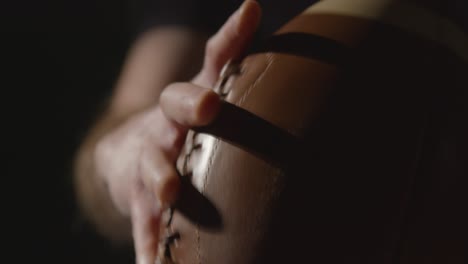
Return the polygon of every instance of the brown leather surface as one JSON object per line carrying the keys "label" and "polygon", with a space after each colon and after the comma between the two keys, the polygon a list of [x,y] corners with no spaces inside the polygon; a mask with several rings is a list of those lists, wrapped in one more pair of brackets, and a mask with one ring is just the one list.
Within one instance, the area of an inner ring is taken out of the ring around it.
{"label": "brown leather surface", "polygon": [[193,128],[196,133],[206,133],[215,136],[223,141],[240,148],[254,155],[275,167],[283,169],[287,168],[292,160],[296,159],[294,153],[303,153],[301,140],[280,128],[244,109],[228,102],[223,101],[220,108],[219,118],[215,119],[212,123],[206,126]]}
{"label": "brown leather surface", "polygon": [[[351,49],[351,56],[338,64],[286,52],[265,52],[249,55],[242,61],[240,73],[231,77],[227,84],[229,91],[226,100],[302,140],[303,148],[292,154],[296,158],[288,168],[281,168],[234,144],[202,134],[190,134],[179,165],[186,183],[191,180],[204,199],[182,194],[184,205],[201,214],[207,202],[220,218],[217,227],[204,224],[210,221],[195,221],[176,208],[171,222],[163,232],[180,234],[180,238],[169,246],[172,262],[181,264],[298,263],[447,263],[464,263],[467,254],[461,245],[466,242],[467,228],[463,225],[468,219],[457,211],[467,200],[459,185],[466,184],[467,147],[452,162],[453,169],[449,177],[431,170],[438,158],[430,149],[437,146],[438,129],[455,108],[457,117],[468,111],[459,98],[467,98],[467,66],[448,51],[431,42],[394,28],[358,18],[330,15],[301,15],[279,30],[278,34],[297,32],[312,34],[336,41]],[[243,126],[230,126],[231,134],[246,134]],[[432,218],[438,211],[456,219],[449,221],[442,217]],[[462,120],[458,130],[468,132],[466,121]],[[433,182],[449,180],[442,190]],[[428,194],[427,190],[437,190],[435,199]],[[431,201],[438,206],[439,211],[430,210]],[[450,188],[458,191],[457,195],[448,196]],[[450,211],[441,204],[450,204]],[[188,166],[181,165],[186,158]],[[436,236],[426,235],[425,230]]]}

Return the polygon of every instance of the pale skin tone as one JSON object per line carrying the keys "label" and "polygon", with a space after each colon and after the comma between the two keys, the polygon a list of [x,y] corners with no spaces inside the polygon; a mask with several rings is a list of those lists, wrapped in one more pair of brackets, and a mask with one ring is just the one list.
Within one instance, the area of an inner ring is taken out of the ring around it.
{"label": "pale skin tone", "polygon": [[[216,117],[219,107],[220,99],[211,89],[215,84],[222,66],[230,59],[239,55],[250,42],[259,23],[261,10],[255,1],[247,0],[227,21],[219,31],[207,41],[204,49],[205,38],[199,34],[180,28],[161,28],[150,31],[136,42],[125,65],[108,109],[90,132],[79,151],[75,163],[75,183],[78,199],[84,212],[95,225],[100,233],[116,242],[134,241],[137,264],[154,263],[159,239],[159,226],[161,211],[168,207],[178,197],[179,181],[175,165],[187,132],[191,127],[209,124]],[[201,71],[189,82],[172,83],[185,74],[189,74],[191,70],[183,67],[202,64]]]}

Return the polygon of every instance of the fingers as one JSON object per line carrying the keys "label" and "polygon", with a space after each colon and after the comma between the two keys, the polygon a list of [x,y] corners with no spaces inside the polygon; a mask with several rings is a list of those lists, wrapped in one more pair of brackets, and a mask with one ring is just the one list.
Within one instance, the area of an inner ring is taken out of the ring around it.
{"label": "fingers", "polygon": [[261,11],[259,4],[255,1],[251,0],[246,0],[242,5],[227,21],[223,26],[208,42],[206,47],[204,65],[202,70],[198,76],[194,78],[193,84],[185,83],[178,83],[168,86],[161,95],[160,100],[160,106],[166,116],[176,124],[187,127],[200,126],[210,123],[216,116],[220,107],[220,98],[212,91],[200,87],[212,87],[216,81],[220,71],[223,66],[229,59],[238,57],[245,49],[252,39],[260,21]]}
{"label": "fingers", "polygon": [[[114,170],[106,169],[101,171],[107,174],[107,181],[116,183],[110,185],[115,202],[122,204],[123,212],[128,208],[131,216],[135,250],[138,264],[154,263],[157,252],[159,233],[160,211],[168,205],[173,203],[177,198],[180,186],[180,180],[175,168],[175,161],[179,153],[186,134],[189,127],[206,125],[214,119],[219,111],[221,105],[220,98],[212,90],[200,87],[212,87],[216,81],[223,65],[230,59],[239,57],[250,42],[258,26],[261,12],[258,4],[252,0],[246,0],[239,10],[231,16],[221,29],[209,41],[206,48],[204,66],[199,75],[193,80],[193,84],[187,83],[178,83],[168,86],[161,95],[159,106],[147,112],[143,113],[140,122],[129,123],[128,129],[123,129],[109,145],[118,144],[119,148],[109,149],[104,154],[114,158],[120,156],[112,165]],[[116,197],[121,197],[128,203],[120,202]],[[137,187],[133,188],[134,182],[138,182]]]}
{"label": "fingers", "polygon": [[167,87],[161,95],[160,102],[160,107],[167,118],[181,125],[189,127],[206,125],[214,119],[219,111],[220,105],[221,105],[219,96],[213,91],[209,89],[199,87],[189,83],[176,83]]}
{"label": "fingers", "polygon": [[180,187],[180,180],[174,165],[175,161],[168,158],[164,153],[158,152],[152,152],[152,149],[147,149],[148,153],[141,157],[141,161],[140,173],[146,189],[151,191],[156,200],[153,202],[157,202],[159,207],[163,210],[175,202],[178,196]]}
{"label": "fingers", "polygon": [[188,128],[172,121],[165,116],[160,107],[158,107],[147,113],[152,117],[148,118],[148,123],[145,124],[146,130],[141,147],[138,162],[138,167],[136,173],[147,191],[151,192],[161,208],[166,208],[176,200],[179,190],[179,177],[176,171],[175,166],[176,160],[183,145]]}
{"label": "fingers", "polygon": [[158,241],[159,237],[160,210],[154,205],[154,199],[151,199],[151,195],[144,190],[142,186],[136,186],[132,192],[131,199],[131,211],[132,231],[137,264],[154,264],[157,254]]}
{"label": "fingers", "polygon": [[216,80],[223,65],[230,59],[237,58],[246,48],[252,39],[260,21],[261,13],[261,9],[258,3],[252,0],[246,0],[242,5],[227,21],[222,27],[207,43],[205,53],[204,65],[202,70],[198,76],[192,81],[196,84],[205,87],[212,87],[216,81]]}

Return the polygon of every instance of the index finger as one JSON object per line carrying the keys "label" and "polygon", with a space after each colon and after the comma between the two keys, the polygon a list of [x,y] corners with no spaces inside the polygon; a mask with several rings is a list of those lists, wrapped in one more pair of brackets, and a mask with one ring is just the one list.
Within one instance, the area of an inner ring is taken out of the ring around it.
{"label": "index finger", "polygon": [[219,111],[220,105],[220,98],[213,90],[206,88],[200,87],[194,84],[188,83],[175,83],[168,86],[161,95],[160,100],[160,106],[167,118],[183,126],[189,127],[206,125],[214,119]]}

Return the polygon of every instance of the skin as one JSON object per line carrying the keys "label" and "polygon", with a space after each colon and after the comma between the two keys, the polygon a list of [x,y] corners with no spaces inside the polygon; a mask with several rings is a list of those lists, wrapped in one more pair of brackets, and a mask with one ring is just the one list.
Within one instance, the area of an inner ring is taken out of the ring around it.
{"label": "skin", "polygon": [[[140,38],[135,44],[128,58],[107,111],[96,123],[78,151],[75,164],[75,183],[78,200],[83,211],[95,225],[98,232],[115,242],[133,241],[137,264],[155,263],[159,236],[160,213],[178,198],[179,182],[175,165],[187,132],[191,127],[209,124],[216,116],[220,105],[220,99],[211,89],[216,82],[222,66],[230,59],[239,56],[251,40],[260,20],[261,9],[255,1],[247,0],[227,21],[219,31],[206,42],[206,37],[181,28],[168,28],[152,30]],[[188,82],[173,82],[194,71],[183,67],[187,65],[202,65],[200,72]]]}

